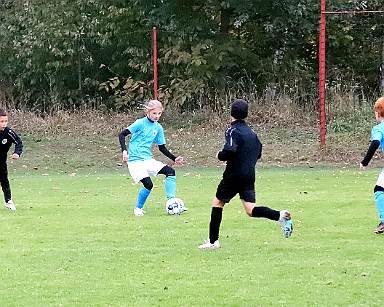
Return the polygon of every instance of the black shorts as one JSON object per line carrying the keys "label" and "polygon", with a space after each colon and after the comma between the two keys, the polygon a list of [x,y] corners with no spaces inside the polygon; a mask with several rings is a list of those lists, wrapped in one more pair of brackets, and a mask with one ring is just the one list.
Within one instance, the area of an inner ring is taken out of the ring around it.
{"label": "black shorts", "polygon": [[216,198],[225,203],[229,203],[232,198],[237,194],[241,197],[239,198],[247,202],[255,203],[256,198],[255,195],[255,187],[254,182],[247,182],[239,180],[235,182],[222,179],[217,188],[216,194]]}

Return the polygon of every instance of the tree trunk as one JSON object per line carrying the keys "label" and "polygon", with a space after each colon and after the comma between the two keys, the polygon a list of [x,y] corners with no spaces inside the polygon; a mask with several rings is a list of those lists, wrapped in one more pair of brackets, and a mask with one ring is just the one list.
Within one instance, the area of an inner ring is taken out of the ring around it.
{"label": "tree trunk", "polygon": [[234,9],[226,8],[222,8],[221,10],[221,14],[220,33],[222,34],[226,34],[226,36],[229,32],[230,26],[230,17],[232,16],[233,10]]}

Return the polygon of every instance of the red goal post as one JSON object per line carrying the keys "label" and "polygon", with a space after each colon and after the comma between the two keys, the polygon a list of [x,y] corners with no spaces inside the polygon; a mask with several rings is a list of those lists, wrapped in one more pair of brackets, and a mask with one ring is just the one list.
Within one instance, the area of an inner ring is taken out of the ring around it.
{"label": "red goal post", "polygon": [[384,14],[384,10],[382,11],[326,11],[326,0],[321,0],[321,4],[320,8],[321,12],[320,17],[319,45],[319,98],[320,120],[320,142],[322,146],[326,144],[326,113],[325,115],[326,83],[326,15],[333,14],[348,14],[352,15],[357,14],[374,14],[378,13],[380,14]]}

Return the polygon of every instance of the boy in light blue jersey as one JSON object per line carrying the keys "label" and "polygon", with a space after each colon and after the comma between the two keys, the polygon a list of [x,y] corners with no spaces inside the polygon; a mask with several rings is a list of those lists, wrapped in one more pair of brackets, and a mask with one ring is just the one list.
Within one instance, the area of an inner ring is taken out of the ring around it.
{"label": "boy in light blue jersey", "polygon": [[[184,160],[182,156],[175,157],[165,146],[166,142],[162,125],[158,121],[162,115],[163,109],[162,104],[157,100],[150,100],[144,107],[146,116],[135,121],[119,134],[119,140],[123,155],[123,162],[127,162],[129,171],[135,183],[142,182],[143,186],[140,190],[134,212],[135,216],[143,216],[145,212],[143,209],[145,203],[153,187],[153,183],[149,176],[155,176],[158,174],[162,174],[166,176],[165,183],[166,197],[168,199],[176,197],[176,179],[175,170],[171,167],[161,162],[154,159],[151,150],[152,145],[156,142],[160,151],[166,156],[178,164],[183,164]],[[128,152],[126,146],[125,139],[129,134],[132,134],[129,144]]]}
{"label": "boy in light blue jersey", "polygon": [[[376,120],[380,123],[372,128],[371,137],[371,143],[369,148],[363,160],[360,164],[360,169],[365,170],[370,161],[379,147],[384,148],[384,97],[380,97],[376,102],[374,106],[375,116]],[[384,168],[380,174],[377,181],[374,189],[374,193],[375,201],[379,216],[380,222],[376,229],[373,232],[376,234],[380,234],[384,232]]]}

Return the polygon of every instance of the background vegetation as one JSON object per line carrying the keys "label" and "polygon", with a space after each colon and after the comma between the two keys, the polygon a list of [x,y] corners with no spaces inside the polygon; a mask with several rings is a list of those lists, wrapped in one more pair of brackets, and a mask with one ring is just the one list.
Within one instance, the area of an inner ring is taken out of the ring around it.
{"label": "background vegetation", "polygon": [[[274,103],[278,94],[284,95],[291,103],[307,110],[317,110],[319,0],[251,1],[244,0],[206,1],[153,0],[149,1],[129,0],[116,1],[94,0],[60,0],[48,2],[39,0],[1,0],[0,7],[0,101],[10,108],[31,110],[43,115],[65,109],[125,110],[134,108],[144,100],[153,97],[152,46],[152,28],[157,27],[158,34],[159,98],[169,107],[182,111],[206,108],[221,111],[235,96],[242,96],[253,102]],[[379,94],[384,31],[383,14],[357,14],[353,15],[329,15],[327,38],[328,95],[333,98],[336,90],[351,93],[358,102],[368,101]],[[383,10],[382,2],[378,0],[327,0],[328,11],[347,10]]]}
{"label": "background vegetation", "polygon": [[[230,0],[224,1],[128,0],[116,1],[112,4],[108,1],[60,0],[49,2],[37,0],[2,0],[0,14],[0,102],[10,113],[11,125],[27,140],[26,150],[34,146],[51,154],[37,152],[34,162],[41,160],[43,166],[50,155],[60,157],[58,147],[63,144],[81,154],[69,156],[74,160],[88,160],[87,165],[114,167],[119,162],[120,155],[116,139],[117,133],[142,114],[136,107],[145,100],[153,97],[152,46],[152,27],[158,30],[159,95],[166,107],[162,121],[166,129],[169,146],[174,151],[185,155],[190,165],[215,165],[215,152],[222,144],[222,132],[227,124],[228,106],[235,97],[244,97],[250,102],[251,112],[249,120],[259,134],[265,146],[262,162],[280,164],[322,162],[355,163],[366,151],[370,128],[374,123],[371,106],[379,95],[384,33],[383,14],[328,15],[327,40],[327,148],[318,148],[318,42],[319,0],[260,1]],[[383,10],[381,1],[338,1],[328,0],[328,10]]]}
{"label": "background vegetation", "polygon": [[[25,144],[25,150],[20,160],[15,163],[8,161],[14,167],[33,170],[38,169],[64,170],[70,168],[75,172],[82,169],[97,170],[108,170],[126,168],[121,162],[121,152],[117,134],[136,119],[143,116],[143,111],[106,114],[101,111],[82,111],[76,112],[62,111],[43,117],[28,111],[14,111],[9,114],[10,124],[21,136]],[[263,155],[257,166],[287,166],[346,165],[357,166],[364,156],[369,145],[370,131],[375,122],[371,105],[358,112],[335,116],[328,125],[326,146],[320,146],[319,137],[319,126],[313,112],[303,112],[280,101],[278,105],[258,107],[252,104],[248,120],[258,134],[263,144]],[[165,130],[168,148],[175,154],[184,156],[187,166],[202,167],[223,165],[216,158],[217,151],[223,148],[224,132],[229,122],[229,113],[221,114],[205,111],[181,114],[165,109],[161,122]],[[167,163],[172,163],[158,151],[155,145],[153,151],[156,157]],[[370,165],[381,165],[381,151],[378,151]]]}

